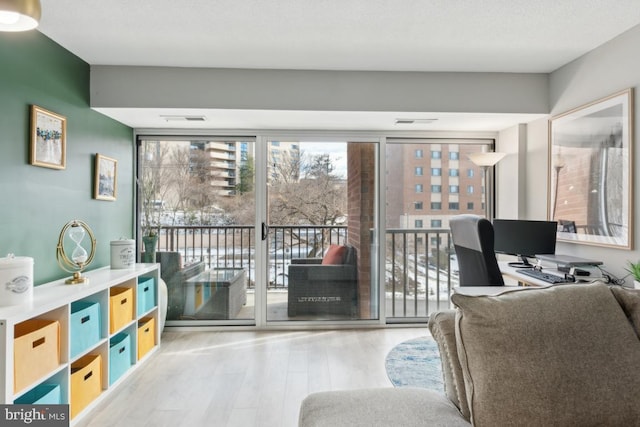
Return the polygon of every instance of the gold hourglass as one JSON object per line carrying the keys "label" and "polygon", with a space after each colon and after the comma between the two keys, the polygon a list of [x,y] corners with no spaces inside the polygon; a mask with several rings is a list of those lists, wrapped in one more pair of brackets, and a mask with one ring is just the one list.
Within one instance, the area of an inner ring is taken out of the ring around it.
{"label": "gold hourglass", "polygon": [[[73,276],[64,282],[70,284],[88,283],[88,278],[81,276],[81,272],[91,263],[94,257],[96,248],[96,240],[90,227],[82,221],[78,220],[73,220],[65,224],[60,234],[58,242],[56,255],[58,263],[62,269],[73,274]],[[74,246],[70,258],[65,251],[65,237],[73,242]],[[84,238],[88,233],[90,249],[89,254],[83,245]]]}

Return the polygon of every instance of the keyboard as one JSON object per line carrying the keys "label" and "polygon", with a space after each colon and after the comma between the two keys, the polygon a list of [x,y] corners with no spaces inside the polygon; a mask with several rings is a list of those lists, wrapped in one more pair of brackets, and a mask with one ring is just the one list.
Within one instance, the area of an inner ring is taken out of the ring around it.
{"label": "keyboard", "polygon": [[543,281],[552,284],[565,283],[569,281],[564,277],[559,276],[554,274],[546,273],[540,270],[534,269],[516,269],[517,272]]}

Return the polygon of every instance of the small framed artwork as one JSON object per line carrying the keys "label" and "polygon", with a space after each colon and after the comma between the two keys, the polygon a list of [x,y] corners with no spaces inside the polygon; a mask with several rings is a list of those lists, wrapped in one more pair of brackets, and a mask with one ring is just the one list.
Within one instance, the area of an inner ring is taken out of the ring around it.
{"label": "small framed artwork", "polygon": [[549,181],[549,218],[558,222],[557,240],[597,246],[607,246],[622,249],[632,249],[634,213],[633,208],[633,89],[627,89],[554,117],[550,118]]}
{"label": "small framed artwork", "polygon": [[117,160],[100,154],[96,154],[95,159],[94,196],[95,199],[101,200],[116,201],[117,174]]}
{"label": "small framed artwork", "polygon": [[56,169],[65,169],[66,165],[66,118],[60,115],[44,109],[35,105],[31,105],[30,160],[31,165]]}

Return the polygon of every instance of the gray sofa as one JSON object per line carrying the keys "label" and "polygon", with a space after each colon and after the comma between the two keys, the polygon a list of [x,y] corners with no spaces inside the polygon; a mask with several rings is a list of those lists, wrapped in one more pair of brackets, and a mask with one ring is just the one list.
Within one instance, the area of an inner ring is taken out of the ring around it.
{"label": "gray sofa", "polygon": [[640,291],[601,284],[577,284],[509,291],[497,296],[468,296],[457,294],[451,298],[457,309],[432,314],[429,328],[440,349],[445,385],[445,395],[424,389],[390,388],[313,393],[302,402],[299,421],[300,426],[490,426],[640,426]]}

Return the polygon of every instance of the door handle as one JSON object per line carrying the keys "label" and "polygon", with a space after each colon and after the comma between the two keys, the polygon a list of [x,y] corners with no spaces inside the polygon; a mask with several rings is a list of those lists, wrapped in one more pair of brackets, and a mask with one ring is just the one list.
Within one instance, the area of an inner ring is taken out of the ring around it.
{"label": "door handle", "polygon": [[262,241],[266,240],[269,229],[266,223],[262,222]]}

